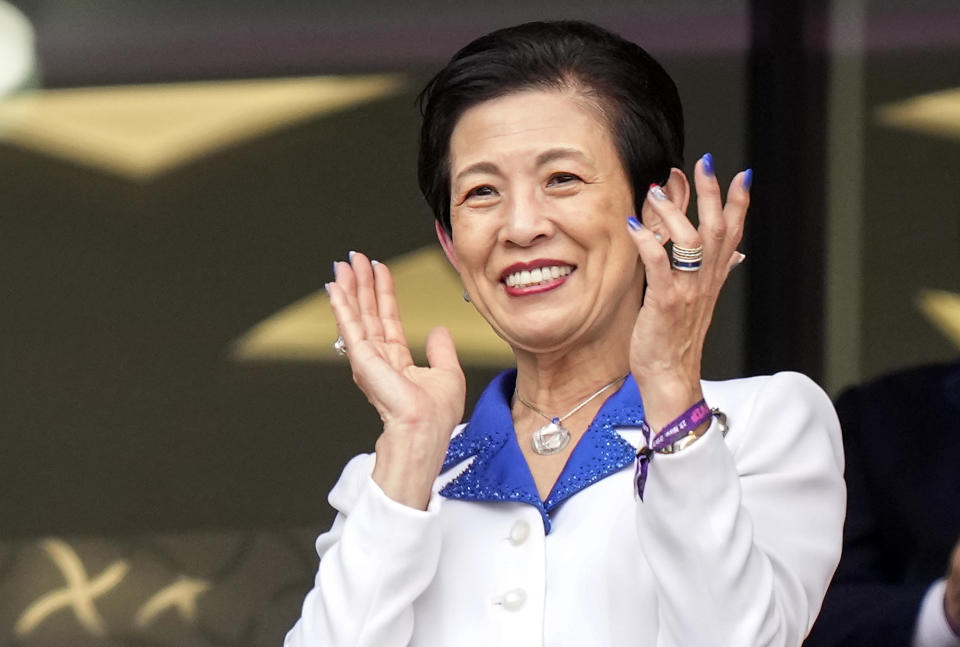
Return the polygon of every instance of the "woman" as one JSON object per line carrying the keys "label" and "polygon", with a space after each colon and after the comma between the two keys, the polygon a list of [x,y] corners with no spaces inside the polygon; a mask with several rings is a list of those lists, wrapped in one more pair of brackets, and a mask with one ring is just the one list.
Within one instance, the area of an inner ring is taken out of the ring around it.
{"label": "woman", "polygon": [[339,512],[332,529],[318,538],[319,573],[286,646],[388,645],[799,645],[812,623],[839,555],[844,496],[839,431],[829,399],[809,380],[795,373],[718,383],[700,382],[701,348],[718,293],[730,269],[744,257],[736,251],[749,199],[750,171],[734,177],[724,206],[709,154],[694,166],[700,229],[685,218],[691,188],[682,170],[682,115],[672,80],[641,48],[590,24],[531,23],[489,34],[463,48],[423,91],[420,184],[437,217],[437,235],[476,309],[514,350],[517,366],[489,384],[467,425],[457,427],[464,410],[464,380],[450,335],[440,328],[427,337],[428,367],[414,366],[405,341],[388,268],[358,253],[335,265],[335,281],[327,287],[354,379],[384,421],[375,453],[351,460],[328,499]]}

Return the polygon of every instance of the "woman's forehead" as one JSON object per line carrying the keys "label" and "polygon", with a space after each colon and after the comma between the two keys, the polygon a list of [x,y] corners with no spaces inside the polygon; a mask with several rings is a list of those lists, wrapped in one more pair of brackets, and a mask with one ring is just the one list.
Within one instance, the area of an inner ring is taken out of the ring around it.
{"label": "woman's forehead", "polygon": [[485,158],[500,158],[512,155],[524,155],[539,158],[550,153],[555,159],[564,151],[592,158],[602,149],[610,148],[612,140],[605,120],[587,101],[572,92],[532,90],[502,96],[479,103],[466,110],[454,127],[450,142],[451,171],[455,174],[459,172],[458,167],[475,164]]}

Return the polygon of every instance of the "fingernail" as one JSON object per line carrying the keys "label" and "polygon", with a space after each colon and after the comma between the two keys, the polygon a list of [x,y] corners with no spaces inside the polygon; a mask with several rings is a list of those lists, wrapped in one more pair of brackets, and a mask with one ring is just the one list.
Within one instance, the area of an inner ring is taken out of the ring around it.
{"label": "fingernail", "polygon": [[330,283],[325,283],[324,286],[324,288],[328,296],[330,296]]}
{"label": "fingernail", "polygon": [[735,262],[735,266],[737,266],[743,263],[746,259],[746,254],[739,252],[737,252],[738,256],[737,260]]}
{"label": "fingernail", "polygon": [[354,256],[356,252],[354,251],[349,251],[348,254],[348,262],[350,262],[352,263],[353,256]]}
{"label": "fingernail", "polygon": [[371,265],[374,266],[378,265],[381,263],[377,260],[371,260]]}
{"label": "fingernail", "polygon": [[655,239],[658,243],[662,243],[663,241],[663,236],[659,233],[655,232],[654,235]]}
{"label": "fingernail", "polygon": [[744,189],[749,191],[751,187],[753,174],[752,169],[748,168],[744,173],[742,180],[742,185]]}
{"label": "fingernail", "polygon": [[662,201],[667,200],[667,196],[660,186],[655,183],[650,185],[649,191],[655,199]]}
{"label": "fingernail", "polygon": [[333,274],[336,279],[337,273],[337,265],[338,261],[333,261]]}
{"label": "fingernail", "polygon": [[711,176],[715,175],[713,159],[711,153],[705,153],[702,157],[702,169],[707,175]]}
{"label": "fingernail", "polygon": [[644,228],[642,224],[636,217],[632,216],[627,218],[627,223],[630,228],[635,231],[638,231]]}

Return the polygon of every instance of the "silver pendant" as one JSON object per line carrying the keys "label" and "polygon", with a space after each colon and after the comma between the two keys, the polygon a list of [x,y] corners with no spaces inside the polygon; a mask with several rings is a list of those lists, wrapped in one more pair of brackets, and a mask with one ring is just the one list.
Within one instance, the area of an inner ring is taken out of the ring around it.
{"label": "silver pendant", "polygon": [[538,429],[533,433],[532,440],[532,444],[534,452],[540,455],[549,455],[554,454],[564,449],[569,443],[571,437],[571,433],[561,425],[559,418],[554,418],[550,423]]}

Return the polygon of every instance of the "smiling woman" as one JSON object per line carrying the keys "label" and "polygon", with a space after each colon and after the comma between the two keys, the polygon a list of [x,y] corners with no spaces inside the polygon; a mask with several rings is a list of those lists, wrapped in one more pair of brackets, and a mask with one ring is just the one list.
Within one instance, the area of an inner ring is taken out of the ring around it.
{"label": "smiling woman", "polygon": [[422,191],[435,212],[438,239],[476,309],[513,350],[517,367],[500,375],[485,389],[468,424],[458,425],[464,410],[464,379],[449,332],[437,328],[427,338],[428,367],[414,366],[402,329],[389,268],[357,252],[334,264],[335,280],[327,288],[354,379],[384,422],[375,453],[354,458],[329,497],[338,519],[317,541],[320,569],[286,646],[369,645],[799,645],[814,621],[839,555],[844,506],[843,463],[836,417],[825,393],[803,376],[788,373],[724,382],[703,382],[699,371],[704,340],[720,288],[743,256],[737,250],[749,201],[750,170],[733,177],[724,203],[710,154],[694,165],[699,229],[685,217],[692,188],[682,168],[683,126],[678,93],[666,72],[638,46],[585,22],[529,23],[489,34],[463,48],[424,90],[419,175]]}

